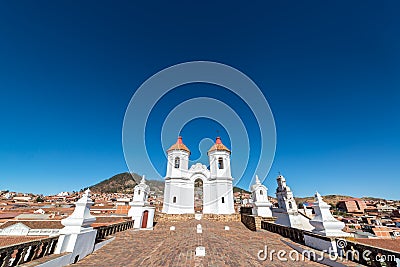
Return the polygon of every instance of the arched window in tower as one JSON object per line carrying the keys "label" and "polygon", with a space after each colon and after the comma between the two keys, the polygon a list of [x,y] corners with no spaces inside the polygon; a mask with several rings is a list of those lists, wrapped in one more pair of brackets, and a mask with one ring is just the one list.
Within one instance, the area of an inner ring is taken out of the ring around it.
{"label": "arched window in tower", "polygon": [[223,196],[222,199],[222,203],[225,203],[224,198]]}
{"label": "arched window in tower", "polygon": [[260,195],[263,195],[263,191],[261,189],[260,191]]}
{"label": "arched window in tower", "polygon": [[218,159],[218,168],[220,169],[224,169],[224,165],[223,158],[221,157],[219,158]]}
{"label": "arched window in tower", "polygon": [[289,202],[289,209],[292,209],[292,204],[293,203]]}
{"label": "arched window in tower", "polygon": [[176,203],[176,196],[174,196],[173,199],[173,203]]}
{"label": "arched window in tower", "polygon": [[179,168],[180,166],[180,159],[181,158],[177,157],[175,159],[175,165],[174,163],[175,168]]}

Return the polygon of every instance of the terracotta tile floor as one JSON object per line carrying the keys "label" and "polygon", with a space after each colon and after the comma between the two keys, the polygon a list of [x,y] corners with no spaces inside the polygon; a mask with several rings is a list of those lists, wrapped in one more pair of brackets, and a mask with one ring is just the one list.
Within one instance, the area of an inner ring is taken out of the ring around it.
{"label": "terracotta tile floor", "polygon": [[[118,233],[115,240],[85,258],[75,265],[80,266],[174,266],[296,266],[323,266],[314,262],[300,260],[296,262],[290,260],[283,262],[278,260],[276,254],[272,261],[268,259],[263,261],[257,259],[257,253],[267,245],[269,250],[285,250],[288,254],[292,249],[282,241],[282,237],[276,234],[264,231],[260,232],[252,232],[239,222],[230,222],[226,223],[203,220],[192,220],[187,222],[165,223],[158,223],[153,231],[138,231],[130,230]],[[206,257],[195,257],[195,250],[197,246],[204,246],[206,251]],[[196,226],[199,222],[202,226],[203,234],[196,234]],[[177,228],[174,232],[168,229],[173,225]],[[230,226],[230,231],[223,230],[225,225]]]}

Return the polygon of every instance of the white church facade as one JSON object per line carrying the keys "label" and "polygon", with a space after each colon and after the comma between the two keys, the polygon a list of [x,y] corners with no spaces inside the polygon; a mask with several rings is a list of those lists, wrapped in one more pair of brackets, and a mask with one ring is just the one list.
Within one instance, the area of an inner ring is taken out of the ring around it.
{"label": "white church facade", "polygon": [[234,209],[233,191],[230,159],[231,151],[223,144],[220,137],[217,137],[214,145],[208,150],[209,168],[201,163],[197,163],[189,167],[189,161],[190,151],[182,141],[182,137],[178,137],[178,141],[167,150],[167,156],[168,160],[165,180],[164,201],[162,212],[169,214],[191,214],[195,213],[195,201],[194,197],[195,191],[195,183],[202,184],[202,213],[207,214],[234,214]]}

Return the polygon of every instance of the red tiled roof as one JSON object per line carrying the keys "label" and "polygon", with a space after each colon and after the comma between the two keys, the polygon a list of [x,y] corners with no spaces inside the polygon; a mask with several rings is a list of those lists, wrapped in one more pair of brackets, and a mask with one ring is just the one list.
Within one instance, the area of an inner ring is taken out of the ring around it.
{"label": "red tiled roof", "polygon": [[131,220],[131,217],[125,216],[99,216],[97,217],[96,218],[96,222],[94,223],[114,223],[124,221]]}
{"label": "red tiled roof", "polygon": [[167,151],[168,152],[174,150],[183,150],[189,153],[190,153],[190,151],[182,141],[182,137],[180,136],[179,136],[176,143],[170,147]]}
{"label": "red tiled roof", "polygon": [[64,227],[61,223],[61,221],[59,220],[9,220],[2,225],[1,224],[0,229],[3,229],[8,227],[17,223],[21,223],[32,229],[60,229]]}
{"label": "red tiled roof", "polygon": [[220,137],[217,137],[216,140],[215,144],[210,148],[208,152],[214,151],[218,150],[216,151],[226,151],[230,153],[231,152],[222,142]]}
{"label": "red tiled roof", "polygon": [[0,213],[0,219],[11,219],[19,215],[20,214],[22,213]]}
{"label": "red tiled roof", "polygon": [[34,236],[36,237],[28,236],[0,236],[0,247],[10,246],[13,245],[27,242],[37,240],[48,238],[48,236]]}
{"label": "red tiled roof", "polygon": [[115,209],[115,206],[111,205],[106,205],[104,206],[94,206],[90,209],[93,210],[95,210],[100,209],[98,210],[107,209]]}
{"label": "red tiled roof", "polygon": [[398,252],[400,252],[400,239],[377,239],[361,238],[357,238],[356,240],[357,242],[373,246],[385,249],[392,250]]}
{"label": "red tiled roof", "polygon": [[105,226],[118,223],[124,222],[128,220],[130,220],[133,218],[126,216],[122,217],[112,216],[105,216],[103,217],[96,217],[96,221],[90,225],[95,228],[102,226]]}

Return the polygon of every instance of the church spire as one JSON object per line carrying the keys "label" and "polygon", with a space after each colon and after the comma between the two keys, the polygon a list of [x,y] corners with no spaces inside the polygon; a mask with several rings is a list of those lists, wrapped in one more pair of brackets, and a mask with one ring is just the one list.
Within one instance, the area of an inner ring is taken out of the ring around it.
{"label": "church spire", "polygon": [[172,151],[173,150],[182,150],[187,152],[190,153],[190,151],[187,147],[183,142],[182,140],[182,136],[178,136],[178,138],[175,144],[170,147],[167,151],[168,152]]}
{"label": "church spire", "polygon": [[218,136],[217,138],[216,136],[216,140],[214,145],[209,149],[208,153],[214,151],[225,151],[231,153],[231,152],[222,142],[220,137]]}

